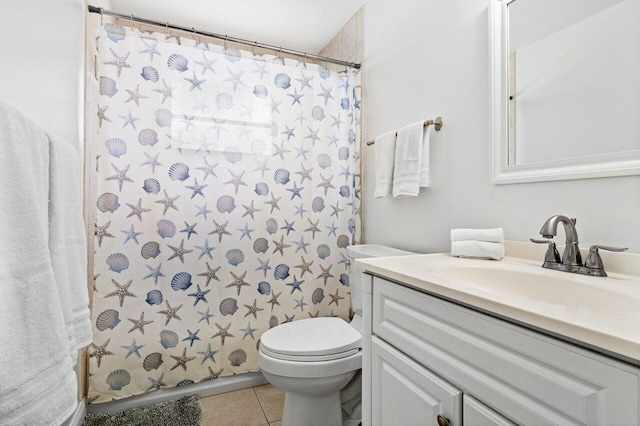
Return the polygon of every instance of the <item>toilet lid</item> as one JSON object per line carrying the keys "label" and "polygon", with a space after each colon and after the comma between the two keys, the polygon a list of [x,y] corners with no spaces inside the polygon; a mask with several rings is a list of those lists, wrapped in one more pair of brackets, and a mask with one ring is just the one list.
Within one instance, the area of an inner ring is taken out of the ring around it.
{"label": "toilet lid", "polygon": [[327,317],[325,318],[313,318],[282,324],[267,331],[261,336],[261,349],[272,356],[289,359],[297,357],[317,357],[322,360],[333,359],[332,355],[340,357],[357,352],[361,345],[361,335],[357,330],[340,318]]}

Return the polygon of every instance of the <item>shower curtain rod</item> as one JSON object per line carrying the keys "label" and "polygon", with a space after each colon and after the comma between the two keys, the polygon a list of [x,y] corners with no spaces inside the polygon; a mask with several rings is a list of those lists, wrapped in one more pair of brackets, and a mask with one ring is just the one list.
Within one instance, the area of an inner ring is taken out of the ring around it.
{"label": "shower curtain rod", "polygon": [[102,8],[88,5],[88,12],[95,13],[149,25],[161,27],[166,29],[176,30],[189,33],[193,35],[198,35],[253,47],[271,50],[280,53],[284,53],[310,59],[318,60],[323,62],[346,66],[357,69],[361,69],[361,64],[357,63],[344,61],[294,50],[271,45],[215,33],[186,28],[166,22],[166,23],[143,18],[136,17],[133,15],[127,15],[105,10]]}

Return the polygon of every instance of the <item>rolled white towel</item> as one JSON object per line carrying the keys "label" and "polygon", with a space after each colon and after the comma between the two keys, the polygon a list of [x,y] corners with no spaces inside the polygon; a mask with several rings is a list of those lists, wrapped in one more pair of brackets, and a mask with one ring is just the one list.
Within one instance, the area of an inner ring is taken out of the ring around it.
{"label": "rolled white towel", "polygon": [[451,229],[451,242],[471,240],[498,243],[504,243],[504,232],[502,228],[484,229],[472,229],[461,228],[457,229]]}
{"label": "rolled white towel", "polygon": [[501,243],[488,242],[471,240],[467,240],[465,241],[456,241],[451,243],[451,252],[452,256],[500,260],[505,256],[505,246]]}

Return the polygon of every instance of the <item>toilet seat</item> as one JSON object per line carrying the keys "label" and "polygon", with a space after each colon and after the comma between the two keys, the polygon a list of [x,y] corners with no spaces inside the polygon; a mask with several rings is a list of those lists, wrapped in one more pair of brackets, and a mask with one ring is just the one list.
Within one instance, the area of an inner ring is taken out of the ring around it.
{"label": "toilet seat", "polygon": [[301,362],[315,362],[335,360],[351,356],[359,352],[361,345],[361,335],[357,330],[340,318],[327,317],[325,318],[312,318],[279,325],[265,332],[261,338],[260,349],[265,355],[277,359]]}
{"label": "toilet seat", "polygon": [[335,360],[347,357],[356,354],[361,350],[359,348],[355,348],[347,351],[341,352],[335,354],[319,355],[312,356],[294,355],[288,355],[275,352],[269,350],[261,345],[260,349],[264,354],[276,359],[299,362],[313,362],[328,361]]}
{"label": "toilet seat", "polygon": [[359,370],[362,365],[362,352],[360,349],[353,355],[342,358],[327,361],[307,362],[295,360],[287,360],[273,357],[266,354],[262,348],[258,352],[258,362],[263,373],[285,377],[294,378],[325,378],[334,376],[352,371]]}

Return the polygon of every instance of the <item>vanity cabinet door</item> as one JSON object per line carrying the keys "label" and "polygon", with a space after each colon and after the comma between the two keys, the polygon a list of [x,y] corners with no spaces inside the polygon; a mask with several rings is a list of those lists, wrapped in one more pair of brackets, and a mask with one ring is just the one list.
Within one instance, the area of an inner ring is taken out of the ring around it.
{"label": "vanity cabinet door", "polygon": [[463,397],[463,416],[465,424],[471,426],[515,426],[515,424],[505,418],[470,395],[465,394]]}
{"label": "vanity cabinet door", "polygon": [[372,337],[372,426],[383,425],[389,426],[438,425],[438,416],[443,416],[440,421],[451,426],[462,426],[462,392],[378,338]]}

